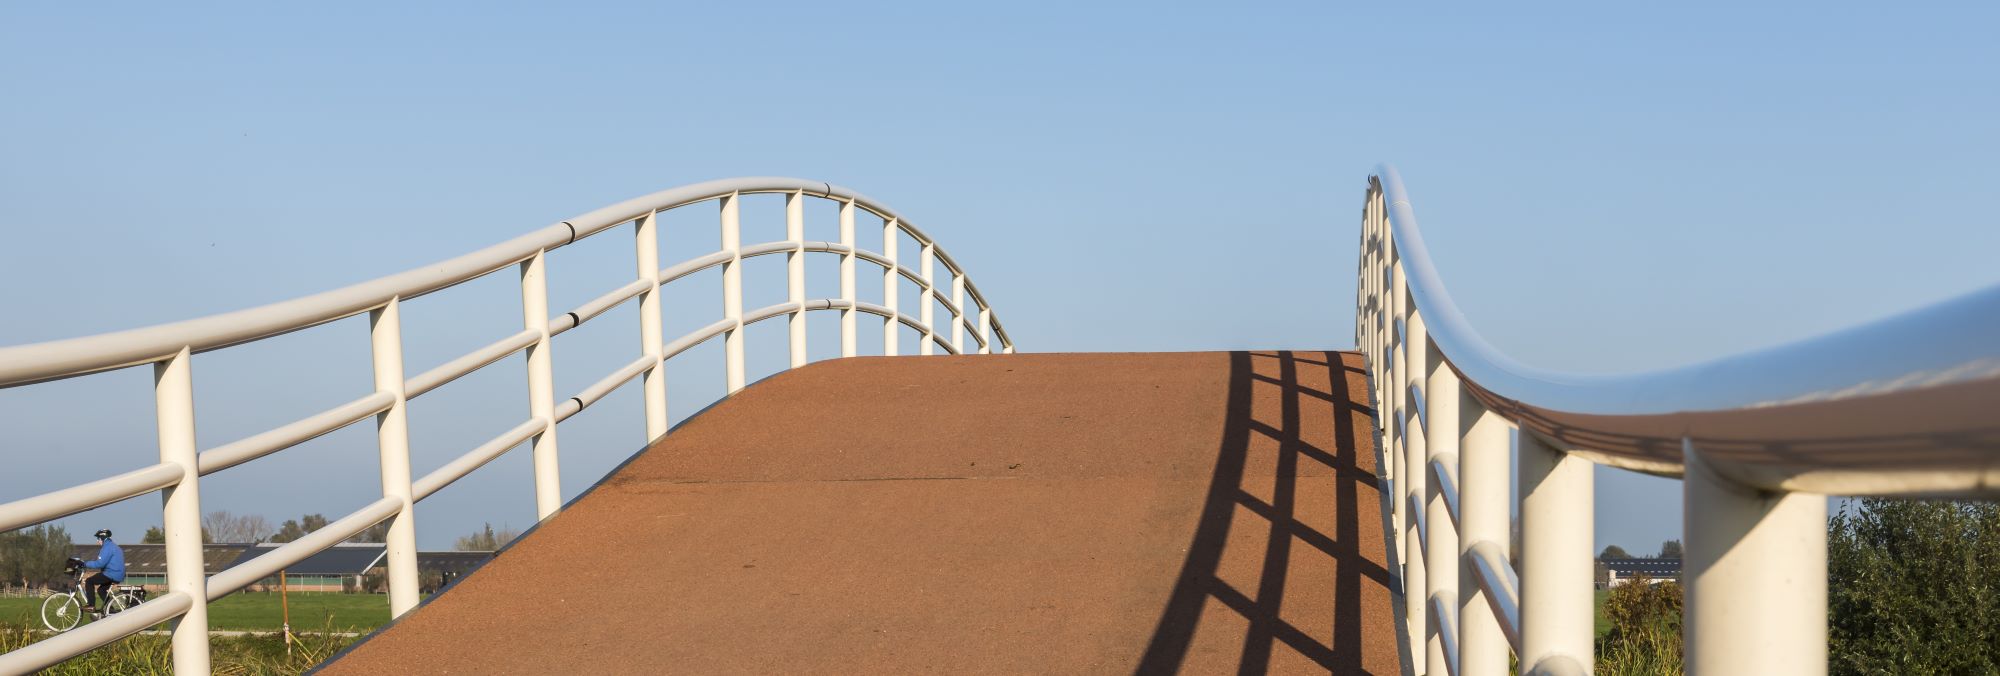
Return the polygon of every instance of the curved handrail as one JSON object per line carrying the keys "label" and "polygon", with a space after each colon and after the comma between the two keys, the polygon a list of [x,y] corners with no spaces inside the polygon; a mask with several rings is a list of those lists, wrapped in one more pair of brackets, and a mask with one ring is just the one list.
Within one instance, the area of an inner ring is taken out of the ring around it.
{"label": "curved handrail", "polygon": [[[890,209],[832,184],[783,178],[741,178],[688,185],[615,204],[463,256],[319,294],[208,317],[99,335],[0,348],[0,389],[154,363],[162,462],[109,478],[0,504],[0,530],[10,530],[164,489],[173,489],[165,507],[170,595],[179,605],[154,603],[138,615],[157,621],[190,614],[174,637],[177,672],[200,672],[207,667],[203,601],[218,599],[387,519],[391,614],[400,615],[416,605],[412,506],[524,442],[534,441],[537,512],[546,519],[560,508],[555,436],[557,425],[632,380],[645,376],[645,419],[648,438],[667,433],[663,363],[693,345],[724,335],[729,393],[744,387],[743,328],[779,316],[791,316],[791,367],[806,364],[806,312],[842,310],[842,355],[856,355],[854,318],[863,312],[884,318],[884,352],[896,354],[899,324],[921,333],[920,353],[962,353],[969,337],[980,353],[1013,351],[1012,342],[965,271],[928,236]],[[267,456],[371,417],[377,418],[384,495],[316,532],[211,578],[203,578],[197,520],[200,477]],[[376,388],[352,401],[205,451],[194,448],[191,355],[370,313]],[[530,417],[418,479],[409,475],[406,402],[519,352],[528,355]],[[499,271],[519,263],[525,329],[410,377],[402,362],[401,302]],[[554,398],[548,353],[553,337],[637,298],[643,349],[635,359],[563,401]],[[634,226],[638,278],[559,315],[548,314],[545,253],[627,222]],[[658,295],[661,287],[690,273],[722,265],[725,317],[674,339],[661,337]],[[658,212],[712,200],[720,202],[724,249],[660,268],[657,248]],[[30,670],[137,630],[140,625],[120,620],[0,655],[0,672]],[[741,260],[786,253],[790,300],[761,308],[742,309]],[[788,240],[747,245],[739,243],[742,194],[785,193]],[[842,298],[804,298],[804,255],[817,252],[841,255]],[[840,203],[841,243],[805,241],[802,203],[809,196]],[[885,304],[864,303],[856,297],[855,260],[882,267]],[[884,253],[867,251],[854,242],[855,207],[883,218]],[[899,311],[895,286],[905,278],[919,285],[919,314]],[[898,263],[895,242],[906,233],[920,246],[918,270]],[[942,294],[933,271],[939,261],[952,276],[949,295]],[[950,313],[949,325],[934,320],[933,301]]]}
{"label": "curved handrail", "polygon": [[[1684,514],[1687,659],[1690,669],[1812,673],[1825,671],[1826,495],[2000,496],[2000,286],[1815,338],[1672,369],[1621,375],[1571,375],[1522,365],[1485,342],[1456,306],[1433,265],[1401,177],[1385,166],[1371,180],[1364,209],[1355,338],[1365,353],[1383,441],[1379,465],[1400,499],[1387,499],[1403,572],[1404,640],[1414,649],[1435,638],[1424,658],[1431,673],[1456,673],[1463,661],[1498,674],[1511,646],[1525,673],[1580,673],[1592,652],[1590,562],[1592,556],[1593,462],[1681,478]],[[1519,513],[1520,573],[1508,565],[1510,514]],[[1485,597],[1484,607],[1443,604],[1463,591]],[[1507,495],[1509,447],[1514,458],[1515,496]]]}
{"label": "curved handrail", "polygon": [[[1842,494],[1991,494],[2000,490],[2000,420],[1985,403],[2000,402],[2000,285],[1923,308],[1811,339],[1676,368],[1625,375],[1570,374],[1523,365],[1487,343],[1465,319],[1433,265],[1403,182],[1393,167],[1378,170],[1389,224],[1411,298],[1440,354],[1487,405],[1571,450],[1590,452],[1598,462],[1664,474],[1679,473],[1681,439],[1695,439],[1719,471],[1736,480],[1767,489]],[[1897,452],[1868,461],[1854,457],[1854,450],[1890,448]],[[1895,415],[1897,411],[1928,411],[1922,416]]]}
{"label": "curved handrail", "polygon": [[[892,220],[921,244],[935,245],[931,237],[892,210],[852,190],[822,182],[776,177],[748,177],[705,182],[669,189],[604,207],[468,254],[334,290],[257,307],[149,327],[18,346],[0,347],[0,388],[76,376],[164,360],[185,346],[198,353],[274,336],[361,314],[399,298],[407,300],[474,279],[651,213],[736,194],[792,192],[852,203],[886,220]],[[956,274],[963,270],[940,248],[936,257]],[[968,282],[966,292],[984,307],[984,296]],[[996,318],[992,328],[1005,344],[1010,344]]]}

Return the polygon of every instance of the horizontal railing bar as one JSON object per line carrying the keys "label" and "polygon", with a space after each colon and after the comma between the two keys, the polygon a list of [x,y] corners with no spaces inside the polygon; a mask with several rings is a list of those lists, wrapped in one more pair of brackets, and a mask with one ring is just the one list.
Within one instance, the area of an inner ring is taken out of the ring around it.
{"label": "horizontal railing bar", "polygon": [[762,320],[781,315],[787,315],[801,310],[802,304],[786,302],[760,308],[746,312],[742,318],[743,325],[747,326]]}
{"label": "horizontal railing bar", "polygon": [[173,463],[163,463],[68,488],[0,505],[0,533],[52,520],[120,501],[178,484],[183,475],[183,467]]}
{"label": "horizontal railing bar", "polygon": [[787,240],[782,240],[751,245],[739,248],[739,258],[748,258],[771,254],[795,252],[801,250],[800,244]]}
{"label": "horizontal railing bar", "polygon": [[1460,524],[1459,493],[1456,484],[1454,466],[1458,463],[1455,456],[1442,456],[1433,459],[1428,463],[1439,488],[1438,493],[1443,500],[1453,528],[1458,529]]}
{"label": "horizontal railing bar", "polygon": [[726,318],[684,335],[666,344],[662,352],[662,359],[670,359],[678,354],[737,326],[737,321]]}
{"label": "horizontal railing bar", "polygon": [[1428,539],[1427,517],[1419,498],[1416,494],[1408,494],[1406,498],[1406,505],[1417,532],[1419,547],[1419,551],[1428,551],[1427,543]]}
{"label": "horizontal railing bar", "polygon": [[[2000,399],[2000,284],[1893,316],[1799,341],[1678,367],[1628,374],[1576,374],[1537,368],[1515,361],[1482,338],[1455,303],[1435,268],[1400,176],[1386,165],[1377,174],[1385,224],[1401,271],[1387,289],[1408,295],[1410,312],[1422,316],[1428,338],[1483,406],[1516,421],[1523,431],[1550,438],[1552,446],[1593,462],[1667,476],[1681,474],[1683,441],[1690,441],[1705,463],[1724,479],[1760,490],[1844,495],[1992,497],[2000,494],[2000,468],[1991,445],[1992,407],[1972,404]],[[1924,415],[1884,415],[1883,411],[1917,411]]]}
{"label": "horizontal railing bar", "polygon": [[959,354],[957,348],[951,345],[947,337],[933,332],[917,318],[893,310],[881,305],[863,302],[855,302],[855,309],[867,313],[894,319],[900,323],[919,332],[933,337],[933,343],[945,349],[951,354]]}
{"label": "horizontal railing bar", "polygon": [[936,293],[933,298],[952,315],[955,320],[964,320],[964,315],[957,305],[951,302],[948,293]]}
{"label": "horizontal railing bar", "polygon": [[259,580],[275,575],[280,571],[351,538],[396,514],[401,509],[401,500],[392,496],[385,496],[321,528],[209,577],[207,582],[206,593],[209,601],[216,601]]}
{"label": "horizontal railing bar", "polygon": [[856,248],[853,255],[862,260],[886,269],[896,265],[880,254],[874,252]]}
{"label": "horizontal railing bar", "polygon": [[1419,383],[1414,381],[1409,384],[1408,389],[1410,407],[1416,416],[1418,431],[1427,433],[1428,429],[1427,420],[1427,402],[1424,396],[1423,391]]}
{"label": "horizontal railing bar", "polygon": [[735,258],[731,252],[726,250],[712,253],[664,268],[659,275],[659,283],[665,284],[699,271],[725,263]]}
{"label": "horizontal railing bar", "polygon": [[292,447],[388,410],[395,402],[394,393],[378,391],[334,408],[293,422],[280,427],[201,452],[198,457],[199,472],[203,475],[207,475]]}
{"label": "horizontal railing bar", "polygon": [[549,419],[537,417],[524,422],[451,461],[412,483],[413,502],[422,500],[454,482],[551,426]]}
{"label": "horizontal railing bar", "polygon": [[[474,279],[647,215],[738,193],[795,193],[852,203],[873,214],[894,220],[899,228],[926,245],[936,241],[894,211],[851,190],[826,183],[787,178],[747,177],[681,186],[610,205],[467,254],[392,275],[309,296],[206,317],[124,331],[0,348],[0,388],[77,376],[154,362],[170,357],[184,347],[200,353],[275,336],[366,313],[397,299],[408,300]],[[669,268],[661,283],[706,266],[699,260]]]}
{"label": "horizontal railing bar", "polygon": [[182,615],[192,608],[192,599],[187,593],[176,591],[163,594],[122,612],[0,655],[0,673],[11,674],[33,673]]}
{"label": "horizontal railing bar", "polygon": [[956,345],[951,344],[948,336],[943,334],[931,334],[931,341],[952,356],[962,354]]}
{"label": "horizontal railing bar", "polygon": [[652,281],[640,279],[632,282],[590,301],[567,313],[549,319],[549,332],[551,336],[558,335],[587,321],[639,295],[653,286]]}
{"label": "horizontal railing bar", "polygon": [[582,390],[576,395],[558,405],[555,412],[555,421],[560,422],[574,415],[653,366],[658,361],[654,355],[643,355],[630,364],[617,370]]}
{"label": "horizontal railing bar", "polygon": [[935,292],[935,288],[931,282],[916,271],[900,264],[896,266],[898,274],[916,284],[920,290],[930,290]]}
{"label": "horizontal railing bar", "polygon": [[525,330],[519,333],[478,349],[407,380],[405,384],[405,399],[413,399],[436,388],[522,350],[538,341],[540,334],[535,331]]}
{"label": "horizontal railing bar", "polygon": [[1517,654],[1520,650],[1519,582],[1517,574],[1497,544],[1487,541],[1473,543],[1464,554],[1462,561],[1473,570],[1480,589],[1507,640]]}
{"label": "horizontal railing bar", "polygon": [[1450,604],[1454,602],[1440,596],[1434,596],[1429,599],[1428,608],[1431,623],[1436,629],[1441,645],[1447,676],[1455,676],[1458,672],[1458,635],[1450,610]]}

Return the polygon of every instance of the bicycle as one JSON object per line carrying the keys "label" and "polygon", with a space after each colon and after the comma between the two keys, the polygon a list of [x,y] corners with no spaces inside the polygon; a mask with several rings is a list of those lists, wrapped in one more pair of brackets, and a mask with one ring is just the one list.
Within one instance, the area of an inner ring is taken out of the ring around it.
{"label": "bicycle", "polygon": [[[67,566],[65,572],[75,576],[75,580],[68,590],[53,593],[45,598],[41,608],[41,619],[51,631],[65,632],[78,626],[82,621],[85,614],[83,609],[88,606],[88,591],[84,583],[89,570],[81,567],[79,562],[72,560],[73,565]],[[143,587],[135,585],[114,584],[107,592],[103,608],[93,616],[98,618],[107,617],[144,602],[146,593]]]}

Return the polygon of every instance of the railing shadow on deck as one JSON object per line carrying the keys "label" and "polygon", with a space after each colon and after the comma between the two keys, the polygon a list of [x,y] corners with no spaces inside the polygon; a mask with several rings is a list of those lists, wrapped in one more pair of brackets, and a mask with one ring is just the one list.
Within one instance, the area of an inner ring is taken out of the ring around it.
{"label": "railing shadow on deck", "polygon": [[[1187,557],[1136,672],[1140,674],[1165,674],[1181,672],[1212,599],[1249,623],[1237,667],[1238,673],[1257,674],[1269,671],[1273,652],[1279,642],[1333,673],[1362,673],[1365,630],[1372,629],[1393,645],[1395,628],[1387,607],[1378,619],[1366,616],[1362,602],[1364,585],[1378,585],[1386,600],[1394,586],[1384,565],[1362,554],[1361,518],[1379,522],[1379,496],[1361,493],[1378,490],[1378,475],[1360,464],[1354,426],[1354,414],[1374,415],[1370,406],[1350,399],[1349,376],[1362,370],[1345,364],[1340,353],[1232,352],[1226,418],[1211,481]],[[1332,631],[1313,632],[1286,621],[1280,612],[1294,558],[1293,549],[1300,544],[1317,552],[1312,562],[1336,567]],[[1261,518],[1268,530],[1256,589],[1245,592],[1223,580],[1221,568],[1239,506]],[[1298,520],[1300,468],[1313,461],[1333,470],[1337,504],[1335,533],[1330,536]],[[1275,482],[1269,503],[1252,494],[1246,482],[1253,440],[1260,435],[1276,441]],[[1305,416],[1331,416],[1336,447],[1329,452],[1301,438]],[[1254,389],[1259,382],[1279,387],[1277,420],[1259,420]],[[1299,374],[1309,368],[1328,372],[1328,393],[1303,387]],[[1259,373],[1258,366],[1276,369],[1276,377]]]}

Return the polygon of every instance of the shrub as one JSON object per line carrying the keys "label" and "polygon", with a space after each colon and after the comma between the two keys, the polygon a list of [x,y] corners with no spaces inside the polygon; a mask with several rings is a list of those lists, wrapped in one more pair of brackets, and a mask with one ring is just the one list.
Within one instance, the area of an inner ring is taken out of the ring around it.
{"label": "shrub", "polygon": [[1642,574],[1628,582],[1611,589],[1605,601],[1604,613],[1612,628],[1599,642],[1596,672],[1605,675],[1676,675],[1682,672],[1682,591],[1680,585],[1672,581],[1655,582]]}
{"label": "shrub", "polygon": [[1872,499],[1846,503],[1829,522],[1828,545],[1830,671],[1837,674],[2000,673],[2000,503]]}

